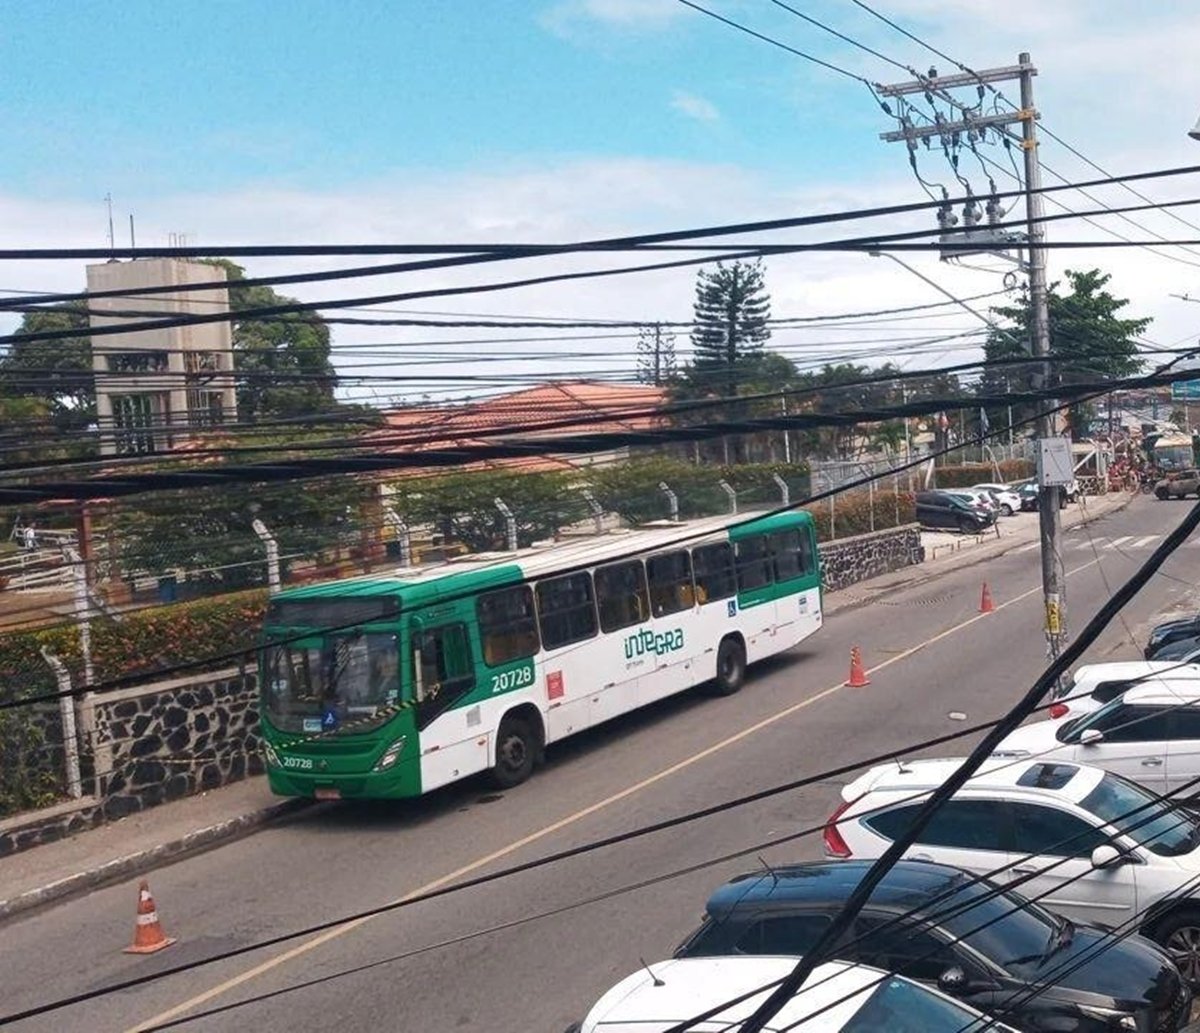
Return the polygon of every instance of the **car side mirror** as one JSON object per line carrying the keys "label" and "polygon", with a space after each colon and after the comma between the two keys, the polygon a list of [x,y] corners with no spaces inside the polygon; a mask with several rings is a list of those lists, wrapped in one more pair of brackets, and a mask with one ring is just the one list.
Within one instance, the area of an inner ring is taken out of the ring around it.
{"label": "car side mirror", "polygon": [[944,970],[939,976],[937,981],[938,987],[942,992],[951,995],[962,992],[967,986],[967,978],[963,969],[957,966]]}
{"label": "car side mirror", "polygon": [[1091,864],[1094,869],[1100,870],[1115,867],[1125,862],[1126,856],[1115,847],[1110,844],[1101,844],[1094,849],[1091,855]]}
{"label": "car side mirror", "polygon": [[1095,745],[1103,741],[1104,737],[1103,732],[1096,729],[1086,729],[1080,735],[1080,743],[1085,746],[1091,745]]}

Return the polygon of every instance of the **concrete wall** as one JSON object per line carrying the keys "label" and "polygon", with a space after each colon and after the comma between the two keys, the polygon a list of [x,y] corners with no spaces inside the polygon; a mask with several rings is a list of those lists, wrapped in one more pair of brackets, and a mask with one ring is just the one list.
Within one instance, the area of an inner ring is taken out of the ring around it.
{"label": "concrete wall", "polygon": [[[122,690],[98,698],[81,707],[85,799],[0,821],[0,857],[170,800],[211,789],[262,772],[255,673],[230,670]],[[827,591],[837,591],[851,584],[921,562],[920,535],[915,524],[821,544],[820,555]],[[46,741],[61,743],[61,727],[57,722],[57,706],[41,714]],[[51,768],[61,763],[61,748],[40,752],[37,763]]]}

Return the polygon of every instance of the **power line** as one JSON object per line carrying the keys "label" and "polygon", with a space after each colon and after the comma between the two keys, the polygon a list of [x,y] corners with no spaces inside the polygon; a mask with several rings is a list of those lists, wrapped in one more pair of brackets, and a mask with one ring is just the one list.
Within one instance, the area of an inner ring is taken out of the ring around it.
{"label": "power line", "polygon": [[1003,739],[1031,714],[1042,698],[1072,664],[1077,661],[1108,624],[1140,590],[1167,558],[1181,546],[1200,523],[1200,506],[1199,502],[1130,579],[1098,610],[1077,639],[1066,647],[1022,698],[984,737],[946,781],[931,793],[907,829],[892,842],[848,897],[842,910],[820,934],[809,952],[797,964],[795,968],[743,1024],[742,1033],[763,1033],[766,1024],[811,975],[815,965],[829,956],[888,871],[915,843],[939,809],[967,782]]}

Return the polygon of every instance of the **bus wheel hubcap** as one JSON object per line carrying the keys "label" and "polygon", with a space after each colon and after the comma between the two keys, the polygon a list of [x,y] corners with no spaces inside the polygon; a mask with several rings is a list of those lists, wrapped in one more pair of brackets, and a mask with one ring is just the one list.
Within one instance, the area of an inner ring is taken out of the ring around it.
{"label": "bus wheel hubcap", "polygon": [[526,754],[525,743],[517,736],[510,736],[505,741],[502,747],[502,756],[506,766],[513,769],[519,768],[524,764]]}

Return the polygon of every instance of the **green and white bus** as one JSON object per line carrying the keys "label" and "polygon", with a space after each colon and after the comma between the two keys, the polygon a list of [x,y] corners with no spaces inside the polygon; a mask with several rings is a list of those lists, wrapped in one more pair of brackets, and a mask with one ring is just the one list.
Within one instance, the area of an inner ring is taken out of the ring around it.
{"label": "green and white bus", "polygon": [[342,798],[414,796],[485,770],[501,788],[527,779],[548,744],[704,682],[726,695],[741,688],[747,664],[790,648],[822,627],[819,559],[812,521],[806,512],[791,512],[731,523],[732,517],[684,522],[441,564],[283,591],[270,602],[260,659],[261,721],[270,786],[277,795]]}

